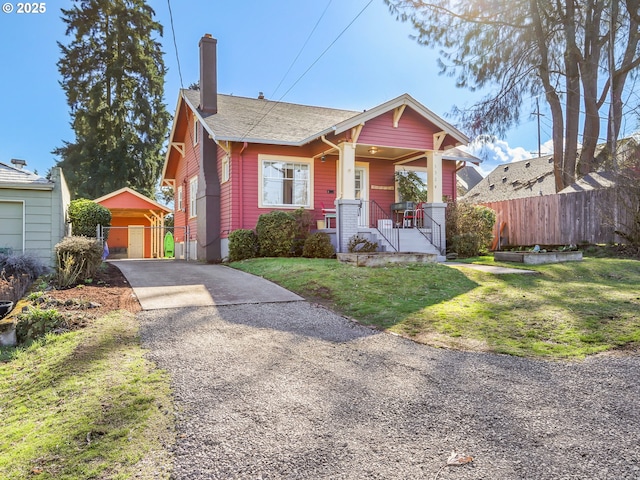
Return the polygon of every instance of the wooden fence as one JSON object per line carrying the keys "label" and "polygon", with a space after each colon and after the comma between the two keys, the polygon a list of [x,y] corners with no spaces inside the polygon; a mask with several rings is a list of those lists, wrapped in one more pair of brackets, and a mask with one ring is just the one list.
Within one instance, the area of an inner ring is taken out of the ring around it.
{"label": "wooden fence", "polygon": [[[572,193],[523,198],[482,204],[496,211],[496,225],[494,229],[494,245],[498,246],[497,237],[499,236],[502,248],[506,245],[513,246],[589,244],[622,242],[621,238],[616,235],[612,226],[613,209],[610,205],[615,205],[616,197],[615,189],[600,189]],[[614,215],[621,215],[625,212],[619,212]]]}

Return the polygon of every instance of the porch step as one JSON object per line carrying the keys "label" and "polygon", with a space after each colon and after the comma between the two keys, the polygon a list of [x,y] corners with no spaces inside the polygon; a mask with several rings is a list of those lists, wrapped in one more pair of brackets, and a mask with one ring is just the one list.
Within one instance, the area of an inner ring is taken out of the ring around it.
{"label": "porch step", "polygon": [[[440,255],[440,253],[436,247],[432,244],[415,228],[408,228],[404,229],[398,229],[399,237],[400,252],[430,253]],[[370,233],[375,236],[377,241],[381,246],[381,251],[385,251],[389,252],[394,250],[386,240],[374,231]]]}

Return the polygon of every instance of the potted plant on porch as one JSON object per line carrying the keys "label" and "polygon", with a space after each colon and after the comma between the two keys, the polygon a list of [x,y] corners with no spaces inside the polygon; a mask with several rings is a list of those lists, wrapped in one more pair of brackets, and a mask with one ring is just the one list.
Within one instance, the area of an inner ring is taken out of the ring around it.
{"label": "potted plant on porch", "polygon": [[427,201],[427,191],[426,186],[420,177],[415,171],[407,170],[400,170],[395,173],[395,178],[397,189],[399,202],[392,204],[391,208],[392,212],[403,212],[407,210],[413,210],[418,203]]}

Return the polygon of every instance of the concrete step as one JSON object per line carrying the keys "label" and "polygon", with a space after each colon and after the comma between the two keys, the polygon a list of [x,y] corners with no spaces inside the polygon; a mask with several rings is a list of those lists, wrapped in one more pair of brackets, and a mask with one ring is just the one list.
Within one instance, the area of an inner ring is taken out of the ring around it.
{"label": "concrete step", "polygon": [[[400,252],[431,253],[441,255],[437,248],[433,245],[415,228],[407,228],[405,229],[398,229],[400,245]],[[382,251],[393,251],[393,249],[381,235],[372,232],[372,235],[375,235],[380,245]]]}

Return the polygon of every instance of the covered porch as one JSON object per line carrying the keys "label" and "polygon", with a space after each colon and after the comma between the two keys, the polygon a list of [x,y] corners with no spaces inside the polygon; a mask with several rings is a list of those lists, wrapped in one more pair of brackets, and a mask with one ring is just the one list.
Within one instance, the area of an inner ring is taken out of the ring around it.
{"label": "covered porch", "polygon": [[[333,157],[336,163],[336,187],[333,205],[322,205],[320,226],[333,237],[334,245],[339,253],[348,252],[348,241],[355,235],[363,236],[377,242],[384,251],[437,253],[440,257],[445,255],[446,247],[445,214],[447,197],[455,199],[455,174],[467,161],[478,160],[456,148],[441,149],[446,133],[440,132],[433,135],[432,149],[426,150],[359,142],[359,128],[354,128],[349,141],[330,142],[324,136],[320,139],[328,147],[317,156],[323,161]],[[397,193],[395,172],[406,168],[426,173],[427,202],[402,202]]]}

